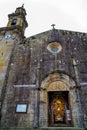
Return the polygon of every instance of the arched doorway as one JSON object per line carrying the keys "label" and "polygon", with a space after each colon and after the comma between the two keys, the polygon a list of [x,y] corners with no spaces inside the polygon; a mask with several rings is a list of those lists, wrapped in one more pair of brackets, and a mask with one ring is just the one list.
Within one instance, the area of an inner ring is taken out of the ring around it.
{"label": "arched doorway", "polygon": [[40,96],[40,104],[39,109],[40,107],[39,118],[39,123],[41,127],[46,126],[75,126],[79,126],[80,123],[76,124],[76,120],[78,116],[79,118],[79,107],[77,101],[76,103],[76,98],[77,96],[75,90],[76,87],[74,86],[76,85],[73,79],[68,76],[68,75],[56,73],[52,73],[54,74],[47,75],[49,76],[43,80],[41,85]]}
{"label": "arched doorway", "polygon": [[[69,92],[67,91],[51,91],[53,92],[48,92],[48,125],[51,126],[68,126],[66,125],[71,126],[72,124],[71,120],[71,116],[70,109],[71,109],[69,103]],[[65,113],[68,111],[70,113]]]}

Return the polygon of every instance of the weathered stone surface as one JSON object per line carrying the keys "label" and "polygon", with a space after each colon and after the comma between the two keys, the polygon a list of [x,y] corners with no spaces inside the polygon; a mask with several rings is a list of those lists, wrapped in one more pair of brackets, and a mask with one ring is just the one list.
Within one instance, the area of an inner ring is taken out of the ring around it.
{"label": "weathered stone surface", "polygon": [[[15,48],[14,48],[12,60],[9,72],[9,74],[7,86],[7,90],[5,98],[5,103],[6,101],[7,105],[5,108],[4,105],[3,104],[2,116],[3,114],[2,121],[8,120],[6,124],[6,126],[10,125],[10,123],[13,127],[15,124],[15,119],[19,120],[18,121],[16,125],[21,126],[32,126],[35,119],[34,114],[35,100],[35,92],[34,88],[28,87],[17,87],[19,88],[14,87],[14,84],[18,85],[25,84],[25,85],[30,84],[37,84],[37,81],[39,77],[39,85],[41,85],[41,83],[45,77],[49,74],[54,72],[55,67],[55,59],[54,55],[50,53],[47,49],[47,37],[49,37],[49,30],[48,32],[40,34],[35,36],[35,39],[32,39],[32,37],[26,39],[26,44],[20,43],[22,44],[16,44]],[[82,38],[80,32],[78,37],[76,33],[74,34],[64,35],[61,33],[63,32],[58,30],[60,38],[60,42],[62,46],[63,49],[62,50],[58,55],[57,59],[56,60],[58,68],[59,73],[65,73],[75,79],[75,75],[73,66],[72,61],[72,54],[75,58],[78,64],[78,68],[80,65],[79,72],[79,78],[81,82],[86,82],[86,80],[81,78],[83,72],[84,70],[86,74],[86,66],[82,71],[83,67],[81,68],[80,63],[82,66],[82,62],[85,66],[85,56],[87,55],[85,51],[84,56],[82,53],[82,49],[84,49],[84,45],[81,40],[80,37]],[[20,117],[23,115],[18,115],[15,111],[16,103],[18,102],[27,102],[29,105],[28,113],[26,116],[26,120],[24,123],[21,119],[25,117]],[[47,121],[46,114],[48,113],[43,111],[47,109],[47,104],[45,108],[41,103],[39,107],[40,111],[40,121],[39,119],[40,126],[47,125]],[[86,104],[84,99],[82,97],[81,99],[81,103],[84,104],[83,113],[83,115],[86,114]],[[83,86],[82,89],[80,92],[80,96],[82,95],[86,96],[86,91],[83,90]],[[13,116],[14,120],[12,121],[10,121],[11,119],[6,117],[6,115],[12,116],[13,112],[15,116]],[[48,100],[46,99],[43,100],[43,96],[42,91],[40,95],[40,98],[41,102],[44,101]],[[64,86],[63,84],[60,88],[61,88],[61,91],[66,91],[61,87],[65,87]],[[56,87],[52,90],[49,86],[50,91],[56,91]],[[40,72],[39,76],[38,78],[37,76],[38,68]],[[76,112],[72,110],[73,115]],[[57,87],[56,84],[52,83],[54,84],[53,86]],[[4,112],[6,108],[6,111],[5,116],[4,113]],[[29,112],[29,110],[32,114],[30,116]],[[74,103],[75,105],[74,101],[72,101],[72,105]],[[77,51],[78,47],[80,49]],[[39,64],[39,69],[38,66],[38,62]],[[67,81],[69,80],[66,77]],[[78,111],[76,108],[75,106],[76,111]],[[85,85],[84,88],[86,88]],[[69,39],[68,41],[66,40]],[[39,87],[41,86],[36,86]],[[74,115],[73,118],[74,120]],[[29,117],[30,119],[27,118]],[[80,46],[81,44],[81,48]],[[81,55],[80,53],[81,51]],[[46,124],[45,122],[46,120]]]}
{"label": "weathered stone surface", "polygon": [[[36,126],[43,127],[48,127],[49,125],[48,118],[49,120],[48,113],[49,109],[48,94],[50,92],[67,91],[69,94],[68,98],[69,102],[69,108],[71,112],[72,119],[72,126],[77,127],[87,127],[87,89],[87,59],[86,61],[87,53],[87,34],[83,33],[69,31],[59,30],[56,29],[56,37],[58,34],[59,42],[62,46],[62,50],[56,56],[52,53],[48,51],[47,47],[49,43],[48,44],[48,39],[52,38],[53,37],[49,37],[52,32],[52,30],[47,31],[28,38],[21,39],[20,34],[18,29],[16,29],[15,33],[14,32],[14,28],[13,30],[7,31],[7,33],[15,34],[15,36],[16,37],[8,40],[9,41],[4,40],[6,39],[0,40],[0,48],[1,52],[0,57],[0,83],[1,105],[1,126],[9,127],[7,126],[16,127],[38,127]],[[26,103],[28,107],[26,113],[17,113],[16,111],[16,107],[17,103]],[[5,33],[1,33],[0,35],[0,39],[2,39],[2,35]],[[56,67],[56,71],[55,73],[55,69]]]}

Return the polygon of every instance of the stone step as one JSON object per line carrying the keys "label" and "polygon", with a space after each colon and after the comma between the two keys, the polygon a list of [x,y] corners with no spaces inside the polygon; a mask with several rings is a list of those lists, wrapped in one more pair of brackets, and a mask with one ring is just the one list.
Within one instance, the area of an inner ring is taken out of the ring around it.
{"label": "stone step", "polygon": [[49,127],[47,128],[40,128],[40,130],[86,130],[84,128],[80,128],[70,127]]}
{"label": "stone step", "polygon": [[86,130],[84,128],[80,128],[70,127],[49,127],[47,128],[40,128],[40,130]]}
{"label": "stone step", "polygon": [[69,127],[49,127],[37,128],[38,129],[34,128],[28,128],[18,127],[20,128],[16,127],[2,127],[4,128],[0,128],[0,130],[87,130],[85,128],[81,128]]}

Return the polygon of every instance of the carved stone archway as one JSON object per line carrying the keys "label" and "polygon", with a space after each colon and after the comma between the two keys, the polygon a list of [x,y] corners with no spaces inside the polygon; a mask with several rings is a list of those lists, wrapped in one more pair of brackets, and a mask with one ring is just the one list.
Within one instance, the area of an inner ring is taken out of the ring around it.
{"label": "carved stone archway", "polygon": [[40,93],[40,100],[39,111],[40,109],[39,114],[39,123],[41,127],[48,126],[48,92],[63,91],[68,91],[69,93],[69,99],[71,110],[72,120],[73,126],[78,127],[80,126],[80,123],[78,119],[80,115],[80,109],[77,102],[76,101],[76,97],[77,97],[75,89],[77,87],[75,87],[76,85],[74,80],[67,75],[66,74],[52,73],[54,74],[49,74],[48,77],[47,77],[42,81]]}

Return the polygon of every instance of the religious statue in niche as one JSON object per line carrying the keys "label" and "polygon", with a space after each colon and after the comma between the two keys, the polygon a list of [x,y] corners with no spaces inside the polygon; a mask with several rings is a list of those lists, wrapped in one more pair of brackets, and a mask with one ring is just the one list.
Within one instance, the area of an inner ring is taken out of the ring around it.
{"label": "religious statue in niche", "polygon": [[52,103],[52,107],[54,116],[54,120],[57,121],[63,121],[65,117],[65,105],[64,98],[62,96],[60,97],[61,96],[54,98]]}

